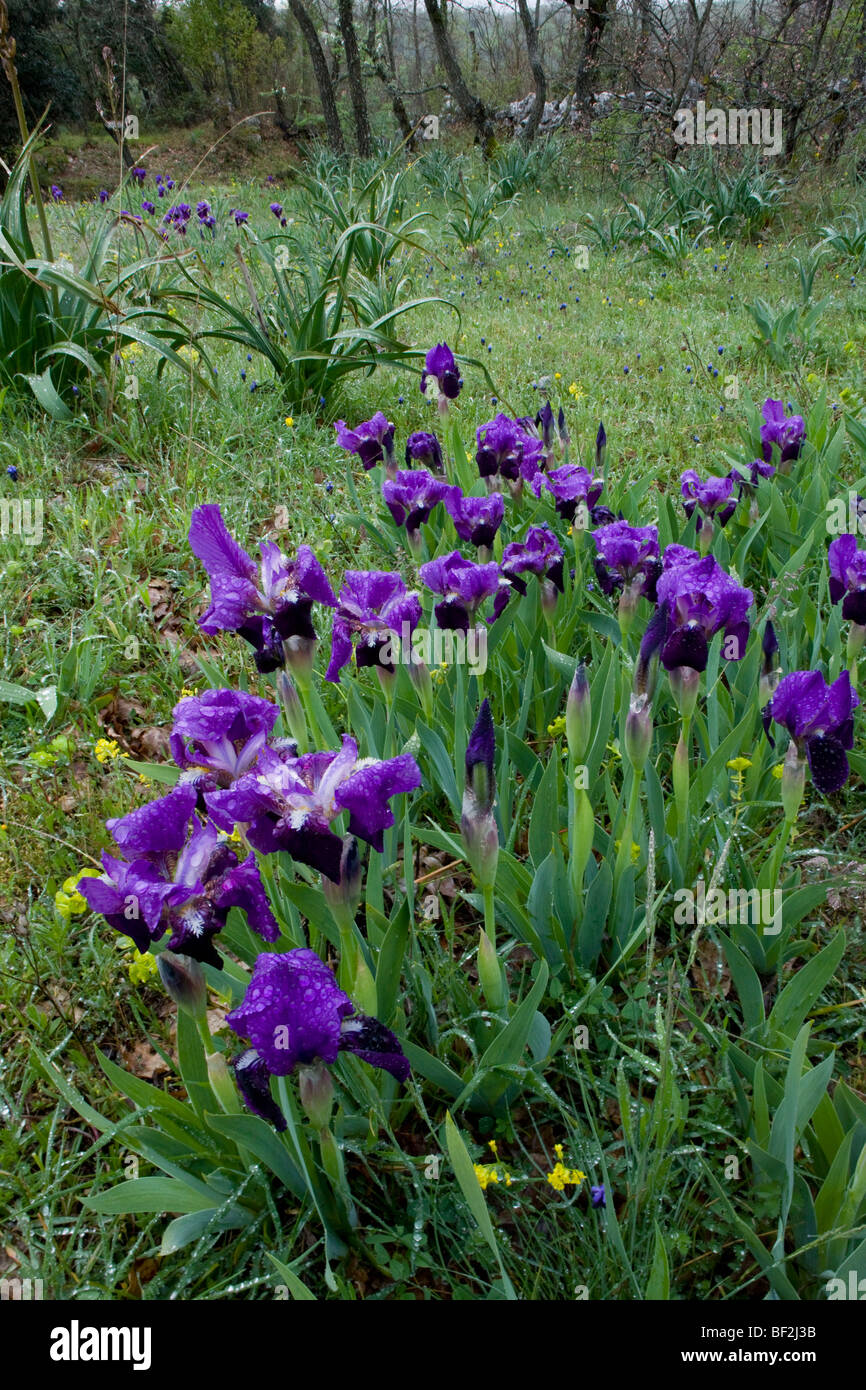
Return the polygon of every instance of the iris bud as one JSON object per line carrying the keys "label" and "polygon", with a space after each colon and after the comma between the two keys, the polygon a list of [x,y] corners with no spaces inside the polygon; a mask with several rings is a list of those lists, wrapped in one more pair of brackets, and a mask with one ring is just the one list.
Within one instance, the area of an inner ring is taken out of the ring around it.
{"label": "iris bud", "polygon": [[776,667],[775,656],[779,649],[779,645],[775,633],[772,622],[768,621],[765,626],[762,641],[762,669],[759,681],[759,697],[762,708],[773,694],[779,682],[779,671]]}
{"label": "iris bud", "polygon": [[853,674],[856,663],[866,638],[866,626],[851,621],[847,643],[847,663]]}
{"label": "iris bud", "polygon": [[280,671],[277,678],[277,688],[284,715],[291,734],[301,750],[306,749],[307,745],[306,741],[307,737],[306,721],[300,699],[294,684],[286,671]]}
{"label": "iris bud", "polygon": [[630,701],[630,706],[625,725],[625,746],[627,755],[634,769],[639,772],[643,770],[652,745],[653,727],[646,695],[633,696]]}
{"label": "iris bud", "polygon": [[343,840],[343,846],[340,865],[340,882],[335,884],[327,875],[322,874],[321,878],[324,895],[338,922],[350,925],[353,921],[361,899],[362,879],[362,866],[357,839],[351,835],[346,835]]}
{"label": "iris bud", "polygon": [[489,701],[484,699],[467,747],[465,763],[465,780],[461,819],[461,829],[475,876],[482,887],[492,885],[495,881],[499,849],[498,830],[493,812],[496,789],[494,773],[495,735]]}
{"label": "iris bud", "polygon": [[599,471],[603,469],[606,454],[607,438],[603,423],[600,422],[596,442],[596,470]]}
{"label": "iris bud", "polygon": [[589,684],[584,663],[580,662],[576,668],[566,702],[566,736],[569,752],[576,763],[583,762],[589,746],[591,731],[591,705]]}
{"label": "iris bud", "polygon": [[283,640],[283,649],[286,665],[300,686],[306,690],[311,683],[316,645],[316,640],[296,635]]}
{"label": "iris bud", "polygon": [[221,1053],[210,1053],[207,1057],[207,1066],[209,1081],[212,1089],[222,1110],[228,1114],[238,1114],[243,1112],[243,1108],[240,1102],[235,1084],[225,1058]]}
{"label": "iris bud", "polygon": [[206,1010],[206,981],[201,963],[185,955],[179,955],[165,950],[157,958],[157,965],[160,977],[167,992],[178,1007],[196,1019],[204,1018]]}
{"label": "iris bud", "polygon": [[796,820],[803,799],[807,762],[800,755],[796,742],[792,739],[786,752],[781,781],[781,797],[786,821],[791,822]]}
{"label": "iris bud", "polygon": [[505,992],[502,969],[496,950],[483,928],[480,933],[477,963],[478,973],[484,998],[491,1009],[501,1009],[505,1001]]}
{"label": "iris bud", "polygon": [[670,678],[671,688],[681,716],[685,719],[690,719],[694,713],[696,707],[700,684],[700,673],[691,666],[674,667],[670,672]]}
{"label": "iris bud", "polygon": [[327,1129],[330,1122],[334,1091],[333,1083],[329,1069],[319,1061],[312,1065],[299,1067],[299,1087],[301,1103],[314,1128],[319,1131]]}

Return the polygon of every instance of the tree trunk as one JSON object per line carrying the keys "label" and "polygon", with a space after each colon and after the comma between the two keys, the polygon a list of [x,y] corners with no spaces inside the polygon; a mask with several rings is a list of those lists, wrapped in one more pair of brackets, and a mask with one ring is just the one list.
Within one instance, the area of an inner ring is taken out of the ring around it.
{"label": "tree trunk", "polygon": [[339,25],[346,57],[350,97],[354,116],[357,149],[360,156],[365,157],[373,154],[373,142],[369,124],[361,61],[357,41],[352,9],[352,0],[338,0]]}
{"label": "tree trunk", "polygon": [[424,0],[425,6],[431,26],[440,62],[446,74],[449,90],[457,104],[463,119],[474,126],[485,157],[489,155],[493,140],[493,127],[485,105],[481,99],[470,91],[464,78],[446,26],[444,3],[441,9],[436,0]]}
{"label": "tree trunk", "polygon": [[389,14],[386,6],[384,25],[386,51],[384,56],[377,44],[377,25],[376,0],[368,0],[367,31],[365,41],[365,49],[367,57],[374,71],[388,93],[391,103],[393,113],[404,141],[410,150],[414,150],[416,146],[413,126],[398,87],[393,48],[389,38],[388,25]]}
{"label": "tree trunk", "polygon": [[591,104],[598,62],[598,51],[604,31],[609,18],[609,0],[589,0],[589,6],[585,13],[586,25],[583,49],[579,61],[575,81],[575,96],[578,107],[587,110]]}
{"label": "tree trunk", "polygon": [[535,86],[535,98],[527,127],[523,137],[527,144],[531,144],[535,138],[544,110],[546,98],[546,78],[540,54],[537,21],[533,22],[526,0],[518,0],[519,13],[525,34],[528,58]]}
{"label": "tree trunk", "polygon": [[302,0],[289,0],[289,7],[302,32],[310,56],[322,108],[329,145],[336,154],[345,155],[345,142],[337,108],[334,90],[325,55],[318,37],[316,27]]}
{"label": "tree trunk", "polygon": [[420,85],[421,77],[421,63],[417,11],[418,0],[413,0],[413,28],[414,60],[415,86]]}

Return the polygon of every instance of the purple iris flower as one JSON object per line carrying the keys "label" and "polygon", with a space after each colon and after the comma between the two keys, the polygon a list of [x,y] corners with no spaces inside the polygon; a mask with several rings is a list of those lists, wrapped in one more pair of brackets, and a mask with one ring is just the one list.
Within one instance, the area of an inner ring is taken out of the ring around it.
{"label": "purple iris flower", "polygon": [[354,641],[355,658],[357,667],[374,666],[390,673],[394,671],[392,644],[395,633],[401,639],[406,635],[410,636],[423,614],[418,593],[407,591],[400,574],[375,571],[347,571],[338,598],[333,624],[331,657],[325,678],[339,684],[341,670],[351,659]]}
{"label": "purple iris flower", "polygon": [[281,226],[287,226],[287,220],[283,214],[283,207],[278,203],[272,203],[270,206],[270,210],[279,221]]}
{"label": "purple iris flower", "polygon": [[270,944],[279,938],[280,929],[271,909],[261,878],[255,854],[251,852],[244,861],[226,875],[222,882],[216,905],[219,913],[226,915],[233,906],[245,910],[248,927]]}
{"label": "purple iris flower", "polygon": [[861,626],[866,625],[866,551],[857,549],[857,537],[851,533],[837,537],[828,549],[829,587],[831,601],[836,604],[844,597],[842,617]]}
{"label": "purple iris flower", "polygon": [[246,212],[239,209],[231,209],[229,215],[234,218],[237,227],[249,221],[249,213]]}
{"label": "purple iris flower", "polygon": [[[695,470],[687,469],[680,478],[684,509],[690,519],[696,507],[705,518],[717,518],[720,526],[724,527],[735,511],[737,503],[735,499],[731,500],[734,482],[730,475],[723,477],[710,475],[705,480],[701,479]],[[702,519],[700,515],[697,520],[697,531],[702,529]]]}
{"label": "purple iris flower", "polygon": [[445,342],[438,344],[427,352],[425,360],[425,369],[421,374],[420,390],[426,393],[428,376],[436,379],[440,394],[447,399],[455,399],[461,390],[463,383],[454,355]]}
{"label": "purple iris flower", "polygon": [[205,784],[208,791],[228,786],[252,767],[279,717],[279,707],[270,701],[242,691],[218,689],[182,699],[173,709],[174,726],[170,738],[170,747],[175,763],[189,775],[190,770],[206,774]]}
{"label": "purple iris flower", "polygon": [[773,444],[778,446],[781,453],[780,464],[789,463],[799,456],[806,432],[803,418],[799,415],[786,417],[782,401],[767,399],[763,407],[763,415],[765,423],[761,426],[760,433],[764,460],[768,463],[773,462]]}
{"label": "purple iris flower", "polygon": [[410,1066],[395,1035],[376,1019],[357,1013],[350,998],[338,985],[332,972],[311,949],[302,948],[282,954],[268,953],[258,956],[242,1004],[227,1016],[227,1022],[239,1037],[249,1040],[253,1045],[234,1062],[235,1078],[248,1108],[284,1131],[287,1122],[270,1094],[270,1076],[287,1076],[297,1068],[304,1072],[336,1063],[339,1051],[347,1049],[372,1066],[386,1071],[403,1083],[409,1078]]}
{"label": "purple iris flower", "polygon": [[248,843],[264,854],[284,850],[339,884],[343,840],[329,828],[331,821],[344,810],[350,811],[348,833],[363,839],[379,852],[383,850],[383,831],[396,823],[388,802],[391,797],[418,788],[422,781],[415,759],[405,754],[389,760],[359,759],[356,742],[344,734],[340,751],[317,752],[297,757],[287,757],[265,746],[254,769],[227,790],[206,794],[207,808],[216,825],[229,831],[235,824],[246,823]]}
{"label": "purple iris flower", "polygon": [[417,431],[409,435],[406,443],[405,458],[407,469],[411,469],[414,463],[424,468],[433,470],[439,473],[444,473],[444,466],[441,446],[435,433],[422,431]]}
{"label": "purple iris flower", "polygon": [[99,192],[99,201],[102,205],[109,200],[109,194],[107,190],[103,189]]}
{"label": "purple iris flower", "polygon": [[659,556],[658,532],[656,526],[634,527],[622,520],[598,528],[593,534],[597,552],[595,564],[596,576],[603,592],[610,597],[619,589],[626,590],[633,586],[634,597],[643,596],[656,603],[656,583],[662,571],[662,565]]}
{"label": "purple iris flower", "polygon": [[748,469],[748,476],[736,469],[732,469],[727,476],[736,485],[740,488],[740,496],[744,490],[751,492],[757,488],[758,478],[768,478],[774,476],[776,471],[775,466],[757,459],[748,465],[743,466]]}
{"label": "purple iris flower", "polygon": [[591,1204],[593,1208],[606,1207],[605,1185],[601,1184],[599,1185],[591,1185],[590,1189],[591,1197]]}
{"label": "purple iris flower", "polygon": [[142,211],[147,214],[154,214],[156,210],[154,204],[148,200],[142,200],[141,207]]}
{"label": "purple iris flower", "polygon": [[763,711],[764,728],[771,745],[776,746],[768,731],[773,721],[785,727],[795,744],[800,758],[805,754],[811,768],[813,783],[819,792],[830,794],[840,789],[850,775],[846,751],[853,747],[853,711],[860,702],[851,685],[849,672],[844,669],[833,684],[828,685],[820,672],[802,671],[792,672],[781,680],[772,698]]}
{"label": "purple iris flower", "polygon": [[338,420],[335,425],[338,444],[347,451],[356,455],[360,458],[365,470],[369,470],[384,459],[388,469],[394,470],[395,466],[393,450],[395,427],[382,412],[377,412],[370,420],[363,422],[353,429],[348,428],[344,420]]}
{"label": "purple iris flower", "polygon": [[50,191],[53,201],[58,202],[63,199],[63,190],[57,185],[53,183],[50,187]]}
{"label": "purple iris flower", "polygon": [[146,181],[147,175],[146,169],[140,166],[136,166],[131,171],[131,178],[141,185]]}
{"label": "purple iris flower", "polygon": [[466,632],[475,624],[478,613],[485,600],[496,595],[502,586],[508,583],[495,563],[477,564],[463,558],[458,550],[430,561],[420,567],[419,574],[425,586],[433,592],[442,596],[442,600],[434,609],[438,626],[444,630],[459,630]]}
{"label": "purple iris flower", "polygon": [[[522,576],[527,573],[536,575],[542,581],[542,602],[549,608],[555,606],[557,591],[563,592],[563,551],[555,535],[547,527],[536,526],[529,528],[524,542],[511,542],[504,547],[500,570],[512,589],[524,596],[528,588]],[[505,607],[510,595],[510,589],[503,589],[497,594],[494,607],[494,617],[498,617]]]}
{"label": "purple iris flower", "polygon": [[256,665],[261,672],[276,670],[285,659],[309,662],[316,637],[311,618],[313,601],[335,608],[337,601],[322,567],[309,546],[299,546],[296,560],[290,562],[273,542],[260,542],[261,561],[258,566],[228,532],[218,504],[204,504],[193,511],[189,535],[191,548],[204,565],[211,582],[211,604],[198,623],[207,634],[223,630],[235,630],[254,646]]}
{"label": "purple iris flower", "polygon": [[445,506],[453,522],[459,538],[478,547],[489,548],[504,519],[504,500],[501,493],[493,492],[482,498],[464,496],[459,488],[451,488],[445,499]]}
{"label": "purple iris flower", "polygon": [[515,482],[522,477],[530,479],[539,471],[543,452],[543,445],[540,439],[528,434],[519,421],[512,420],[500,412],[494,419],[478,427],[476,431],[477,450],[476,461],[481,478],[491,478],[498,474],[510,482]]}
{"label": "purple iris flower", "polygon": [[397,527],[405,525],[409,544],[416,551],[421,548],[420,526],[428,520],[433,508],[454,490],[447,482],[436,478],[426,469],[397,470],[395,477],[386,479],[382,486],[382,494]]}
{"label": "purple iris flower", "polygon": [[186,235],[187,231],[187,225],[191,216],[192,211],[190,205],[186,204],[179,204],[170,208],[163,218],[163,223],[167,225],[173,225],[178,232],[182,235]]}
{"label": "purple iris flower", "polygon": [[661,651],[661,662],[668,671],[684,667],[700,672],[706,670],[709,641],[716,632],[725,630],[724,654],[727,659],[742,660],[749,633],[748,611],[754,599],[752,591],[742,587],[720,567],[713,556],[700,557],[685,546],[668,546],[663,559],[664,570],[657,582],[658,606],[665,616],[666,634]]}
{"label": "purple iris flower", "polygon": [[131,937],[142,954],[169,929],[171,935],[167,949],[222,968],[212,938],[224,926],[230,905],[247,906],[248,899],[254,902],[249,917],[250,924],[268,940],[276,940],[280,932],[264,897],[255,861],[239,866],[235,852],[219,841],[215,825],[201,823],[195,813],[197,792],[190,784],[178,786],[167,795],[122,817],[109,820],[106,825],[127,860],[103,854],[104,877],[82,880],[81,890],[91,908],[105,916],[111,926]]}
{"label": "purple iris flower", "polygon": [[574,519],[579,504],[583,504],[588,513],[594,508],[603,489],[603,480],[593,476],[588,470],[578,465],[566,464],[547,473],[537,472],[531,482],[532,489],[536,497],[540,499],[542,487],[546,487],[553,497],[557,514],[570,522]]}

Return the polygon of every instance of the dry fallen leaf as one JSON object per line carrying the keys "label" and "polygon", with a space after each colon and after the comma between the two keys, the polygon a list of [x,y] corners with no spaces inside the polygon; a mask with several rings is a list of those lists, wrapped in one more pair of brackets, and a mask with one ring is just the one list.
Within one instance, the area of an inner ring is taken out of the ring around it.
{"label": "dry fallen leaf", "polygon": [[152,1080],[156,1077],[168,1073],[168,1069],[162,1057],[145,1041],[139,1040],[131,1048],[121,1051],[120,1056],[122,1065],[134,1075],[143,1079]]}
{"label": "dry fallen leaf", "polygon": [[728,996],[731,988],[731,976],[723,955],[719,947],[709,939],[703,937],[698,946],[696,956],[691,972],[693,983],[700,993]]}

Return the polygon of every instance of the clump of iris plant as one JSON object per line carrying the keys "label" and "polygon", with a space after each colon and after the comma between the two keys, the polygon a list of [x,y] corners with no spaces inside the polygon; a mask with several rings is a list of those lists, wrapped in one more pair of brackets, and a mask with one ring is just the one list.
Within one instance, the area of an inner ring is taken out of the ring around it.
{"label": "clump of iris plant", "polygon": [[438,406],[440,413],[447,414],[449,401],[456,399],[463,385],[455,357],[449,346],[443,342],[435,346],[427,352],[425,359],[425,368],[421,375],[420,390],[425,394],[431,380],[436,381]]}
{"label": "clump of iris plant", "polygon": [[345,450],[358,456],[365,470],[369,471],[377,464],[384,461],[387,478],[396,477],[396,463],[394,453],[395,427],[381,411],[351,430],[342,419],[335,423],[338,444]]}
{"label": "clump of iris plant", "polygon": [[721,528],[725,526],[736,510],[737,499],[731,497],[735,482],[729,474],[723,477],[710,475],[703,481],[694,469],[688,469],[682,474],[680,479],[684,510],[690,519],[697,509],[696,527],[699,551],[703,557],[710,551],[716,521]]}
{"label": "clump of iris plant", "polygon": [[831,543],[828,551],[829,585],[830,599],[835,604],[842,600],[842,616],[851,623],[847,644],[847,659],[852,681],[856,685],[858,659],[866,637],[866,551],[858,549],[856,535],[846,534],[838,537]]}
{"label": "clump of iris plant", "polygon": [[763,458],[766,463],[774,463],[774,448],[779,449],[778,464],[779,471],[784,474],[790,472],[791,463],[799,457],[806,434],[804,419],[800,415],[786,416],[782,401],[766,399],[763,408],[764,423],[760,430]]}

